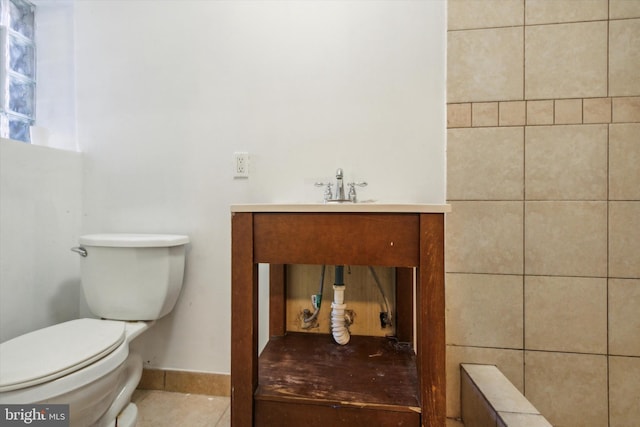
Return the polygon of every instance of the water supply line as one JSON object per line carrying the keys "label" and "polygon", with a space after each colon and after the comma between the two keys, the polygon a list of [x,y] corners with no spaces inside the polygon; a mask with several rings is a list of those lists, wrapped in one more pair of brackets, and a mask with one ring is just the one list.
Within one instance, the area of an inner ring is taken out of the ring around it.
{"label": "water supply line", "polygon": [[335,280],[333,288],[334,290],[334,300],[331,305],[332,309],[331,314],[331,328],[333,337],[336,343],[342,345],[346,345],[350,339],[350,335],[347,324],[347,320],[345,315],[346,305],[344,302],[344,266],[340,265],[341,266],[335,266]]}
{"label": "water supply line", "polygon": [[[379,279],[373,267],[369,265],[369,271],[373,277],[379,291],[384,302],[384,308],[387,310],[381,312],[381,322],[383,323],[383,327],[392,325],[392,314],[389,302],[385,294]],[[384,319],[382,318],[385,314]]]}
{"label": "water supply line", "polygon": [[309,311],[305,309],[305,315],[303,319],[303,328],[306,329],[312,326],[320,311],[322,297],[323,293],[323,289],[325,274],[325,265],[322,265],[320,281],[318,294],[314,295],[312,299],[312,304],[314,308],[314,312],[308,316]]}

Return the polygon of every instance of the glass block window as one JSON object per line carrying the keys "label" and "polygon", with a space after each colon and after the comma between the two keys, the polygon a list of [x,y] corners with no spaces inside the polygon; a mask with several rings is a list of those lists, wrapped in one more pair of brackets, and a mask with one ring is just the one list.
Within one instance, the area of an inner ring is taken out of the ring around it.
{"label": "glass block window", "polygon": [[0,70],[0,137],[12,139],[30,143],[30,127],[35,121],[36,77],[35,30],[35,6],[27,0],[0,0],[0,55],[2,59]]}

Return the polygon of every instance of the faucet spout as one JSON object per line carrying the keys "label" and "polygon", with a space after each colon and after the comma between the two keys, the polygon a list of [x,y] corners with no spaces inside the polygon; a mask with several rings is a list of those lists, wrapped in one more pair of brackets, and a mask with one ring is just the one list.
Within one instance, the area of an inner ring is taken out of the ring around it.
{"label": "faucet spout", "polygon": [[342,168],[338,168],[336,172],[336,199],[339,200],[345,200],[345,195],[343,177],[343,172]]}

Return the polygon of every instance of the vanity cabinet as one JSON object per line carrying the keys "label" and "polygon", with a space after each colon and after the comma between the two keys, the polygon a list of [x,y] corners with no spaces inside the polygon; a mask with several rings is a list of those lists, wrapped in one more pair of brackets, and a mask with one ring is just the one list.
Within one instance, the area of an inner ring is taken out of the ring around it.
{"label": "vanity cabinet", "polygon": [[[444,215],[449,209],[448,205],[430,205],[329,204],[321,205],[232,205],[232,312],[231,369],[231,427],[270,426],[417,426],[445,427],[445,313],[444,280]],[[396,339],[353,335],[346,346],[335,345],[331,335],[286,332],[286,264],[352,265],[396,267]],[[270,264],[269,341],[262,354],[258,355],[258,263]]]}

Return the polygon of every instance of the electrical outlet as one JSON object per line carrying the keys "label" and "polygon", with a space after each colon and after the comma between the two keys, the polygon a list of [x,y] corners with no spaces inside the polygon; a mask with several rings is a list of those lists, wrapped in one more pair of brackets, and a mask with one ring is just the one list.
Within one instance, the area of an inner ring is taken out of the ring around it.
{"label": "electrical outlet", "polygon": [[248,152],[235,152],[233,161],[234,161],[233,165],[234,169],[234,177],[239,178],[248,178],[249,174],[249,156]]}

